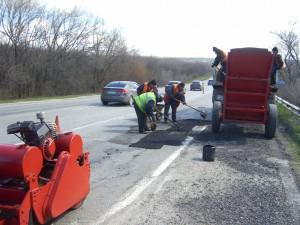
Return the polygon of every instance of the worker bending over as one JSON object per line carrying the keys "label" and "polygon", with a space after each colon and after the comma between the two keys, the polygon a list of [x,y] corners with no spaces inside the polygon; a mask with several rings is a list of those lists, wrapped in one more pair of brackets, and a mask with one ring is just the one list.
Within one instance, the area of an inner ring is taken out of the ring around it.
{"label": "worker bending over", "polygon": [[164,120],[166,123],[169,117],[169,109],[171,106],[172,110],[172,121],[175,122],[176,122],[176,115],[177,107],[178,107],[180,103],[185,104],[186,104],[185,101],[184,89],[185,85],[184,83],[181,83],[177,84],[173,84],[166,87],[165,91],[164,100],[165,104],[164,113]]}
{"label": "worker bending over", "polygon": [[146,82],[138,87],[137,90],[137,95],[141,95],[141,94],[153,91],[157,92],[157,84],[155,80],[150,80],[152,81]]}
{"label": "worker bending over", "polygon": [[147,116],[153,122],[151,123],[155,123],[155,117],[153,112],[156,105],[157,97],[156,93],[152,92],[147,92],[135,97],[134,96],[133,106],[134,104],[135,111],[137,116],[139,129],[139,133],[143,133],[150,130],[147,125],[146,123],[147,119]]}

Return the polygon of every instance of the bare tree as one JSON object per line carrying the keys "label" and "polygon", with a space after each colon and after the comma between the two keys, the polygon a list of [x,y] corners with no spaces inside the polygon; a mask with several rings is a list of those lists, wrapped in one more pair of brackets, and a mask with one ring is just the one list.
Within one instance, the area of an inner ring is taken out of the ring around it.
{"label": "bare tree", "polygon": [[278,37],[280,45],[284,52],[284,59],[286,66],[286,70],[290,82],[294,82],[296,79],[300,78],[300,71],[299,50],[299,37],[295,30],[296,23],[293,23],[289,29],[282,31],[278,32],[274,32],[274,34]]}
{"label": "bare tree", "polygon": [[2,35],[2,39],[8,44],[12,46],[13,62],[16,66],[20,61],[21,55],[21,49],[25,49],[33,45],[34,41],[39,38],[39,31],[38,27],[41,18],[45,8],[38,4],[33,0],[0,0],[0,32]]}

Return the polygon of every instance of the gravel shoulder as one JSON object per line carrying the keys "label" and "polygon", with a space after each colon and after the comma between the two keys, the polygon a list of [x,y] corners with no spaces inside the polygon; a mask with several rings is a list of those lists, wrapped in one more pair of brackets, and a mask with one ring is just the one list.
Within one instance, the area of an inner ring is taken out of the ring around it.
{"label": "gravel shoulder", "polygon": [[[137,201],[117,215],[109,220],[105,224],[187,224],[210,225],[214,224],[231,225],[236,224],[243,225],[280,224],[293,225],[300,224],[300,204],[299,191],[289,165],[289,157],[286,153],[285,148],[280,139],[266,140],[263,136],[263,128],[258,126],[240,125],[227,125],[223,126],[219,135],[212,134],[209,126],[202,132],[193,131],[188,134],[194,138],[193,144],[173,163],[171,167],[144,192]],[[212,144],[217,147],[216,158],[215,162],[206,162],[202,161],[201,149],[204,144]]]}

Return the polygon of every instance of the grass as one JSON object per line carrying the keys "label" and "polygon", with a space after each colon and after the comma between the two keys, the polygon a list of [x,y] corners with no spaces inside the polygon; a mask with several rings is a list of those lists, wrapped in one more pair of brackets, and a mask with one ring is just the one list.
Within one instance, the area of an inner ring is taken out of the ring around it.
{"label": "grass", "polygon": [[15,99],[5,99],[1,100],[0,98],[0,103],[15,103],[20,102],[37,101],[49,100],[56,99],[61,99],[74,98],[84,96],[94,95],[96,93],[89,93],[85,94],[78,94],[74,95],[56,96],[52,96],[48,97],[44,96],[38,97],[27,98]]}
{"label": "grass", "polygon": [[292,163],[291,161],[292,166],[296,171],[299,175],[300,173],[300,118],[290,111],[285,107],[281,104],[278,103],[278,117],[280,124],[284,126],[286,130],[285,134],[284,135],[288,142],[288,151],[292,158]]}

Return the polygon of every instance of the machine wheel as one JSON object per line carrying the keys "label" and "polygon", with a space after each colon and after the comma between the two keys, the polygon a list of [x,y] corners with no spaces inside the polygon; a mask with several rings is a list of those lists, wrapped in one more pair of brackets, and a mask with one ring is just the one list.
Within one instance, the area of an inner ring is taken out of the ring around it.
{"label": "machine wheel", "polygon": [[156,120],[159,121],[161,121],[163,114],[160,112],[156,112],[156,116],[155,114],[156,118]]}
{"label": "machine wheel", "polygon": [[101,100],[103,105],[106,105],[104,106],[108,105],[108,102],[103,100]]}
{"label": "machine wheel", "polygon": [[265,137],[270,139],[274,137],[276,132],[277,122],[277,106],[274,104],[269,104],[269,109],[267,121],[265,125]]}
{"label": "machine wheel", "polygon": [[212,120],[212,130],[214,133],[218,133],[220,129],[221,119],[221,117],[222,105],[220,101],[216,101],[214,102],[213,103]]}
{"label": "machine wheel", "polygon": [[29,214],[29,218],[28,225],[38,225],[41,223],[38,223],[38,222],[35,215],[33,211],[33,209],[31,209]]}
{"label": "machine wheel", "polygon": [[85,198],[83,199],[79,202],[74,205],[71,209],[71,210],[75,210],[79,208],[84,204]]}

